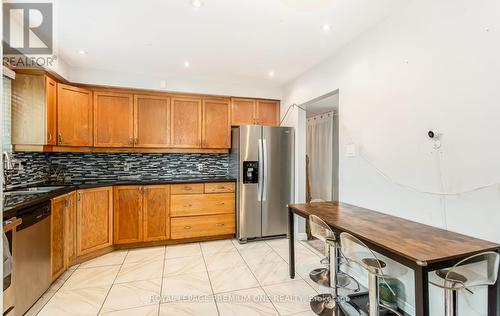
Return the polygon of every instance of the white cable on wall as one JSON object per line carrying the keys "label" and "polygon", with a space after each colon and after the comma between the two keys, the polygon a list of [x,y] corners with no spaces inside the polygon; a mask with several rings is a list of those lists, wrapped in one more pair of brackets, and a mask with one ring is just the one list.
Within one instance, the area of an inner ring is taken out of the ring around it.
{"label": "white cable on wall", "polygon": [[[422,190],[413,186],[405,184],[393,179],[389,176],[383,171],[379,168],[371,161],[359,151],[358,155],[369,165],[382,177],[387,181],[395,185],[410,191],[423,194],[435,196],[457,196],[479,191],[490,188],[496,187],[500,187],[500,182],[496,182],[492,183],[471,188],[466,190],[451,192],[444,192],[443,178],[441,170],[441,164],[440,157],[438,157],[439,163],[439,169],[441,185],[441,191],[436,191]],[[302,110],[306,112],[311,112],[306,110],[302,107],[295,104],[291,104],[288,108],[285,114],[280,122],[280,126],[285,119],[289,112],[291,108],[295,107]],[[340,124],[340,125],[352,143],[356,143],[351,136],[348,129],[344,124]],[[444,224],[447,226],[446,219]],[[446,212],[445,208],[443,212]]]}

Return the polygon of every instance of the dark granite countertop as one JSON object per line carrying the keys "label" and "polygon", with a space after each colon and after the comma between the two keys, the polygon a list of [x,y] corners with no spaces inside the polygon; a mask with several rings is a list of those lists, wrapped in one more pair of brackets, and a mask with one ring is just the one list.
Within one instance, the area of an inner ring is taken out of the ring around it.
{"label": "dark granite countertop", "polygon": [[[155,178],[143,177],[139,178],[129,177],[124,177],[113,179],[73,179],[61,182],[55,182],[53,181],[41,183],[32,187],[47,186],[56,186],[60,188],[47,192],[43,192],[31,194],[13,194],[15,195],[4,194],[3,215],[3,220],[16,216],[16,212],[30,206],[45,202],[53,198],[70,192],[75,190],[107,186],[124,185],[144,185],[167,184],[193,183],[216,182],[236,182],[235,178],[228,176],[181,176],[183,177],[159,178]],[[11,191],[21,190],[21,188],[19,188]]]}

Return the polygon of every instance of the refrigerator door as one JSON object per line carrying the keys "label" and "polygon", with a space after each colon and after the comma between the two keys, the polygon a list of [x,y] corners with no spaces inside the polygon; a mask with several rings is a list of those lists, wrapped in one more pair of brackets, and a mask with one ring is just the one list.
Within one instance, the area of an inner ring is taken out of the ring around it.
{"label": "refrigerator door", "polygon": [[262,208],[262,237],[281,235],[287,234],[288,222],[288,214],[286,205],[293,202],[293,173],[294,163],[293,159],[294,139],[294,132],[293,128],[283,127],[263,127],[262,139],[263,147],[263,169]]}
{"label": "refrigerator door", "polygon": [[260,193],[262,177],[260,168],[261,164],[259,160],[259,141],[262,136],[262,128],[259,126],[241,126],[239,130],[239,149],[240,153],[239,157],[240,171],[239,179],[243,179],[244,165],[244,161],[248,171],[248,166],[256,165],[258,169],[258,179],[253,179],[254,183],[244,183],[244,181],[239,181],[239,210],[237,218],[238,232],[238,239],[243,240],[257,237],[261,237],[262,233],[261,228],[261,210]]}

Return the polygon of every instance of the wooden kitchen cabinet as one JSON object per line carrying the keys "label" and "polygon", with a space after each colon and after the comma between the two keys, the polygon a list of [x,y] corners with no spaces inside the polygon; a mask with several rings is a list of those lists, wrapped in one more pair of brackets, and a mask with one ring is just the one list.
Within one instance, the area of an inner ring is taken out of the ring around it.
{"label": "wooden kitchen cabinet", "polygon": [[181,148],[201,148],[202,126],[202,102],[200,98],[178,97],[172,97],[171,102],[171,146]]}
{"label": "wooden kitchen cabinet", "polygon": [[235,197],[234,193],[219,193],[217,194],[203,194],[181,195],[173,195],[171,198],[171,216],[182,216],[205,215],[214,214],[235,213]]}
{"label": "wooden kitchen cabinet", "polygon": [[82,256],[97,250],[111,246],[113,243],[113,187],[100,187],[99,188],[87,189],[77,191],[77,222],[76,226],[77,230],[76,238],[76,243],[77,247],[76,252],[78,257]]}
{"label": "wooden kitchen cabinet", "polygon": [[53,79],[45,75],[46,99],[46,145],[56,145],[57,143],[56,137],[57,129],[57,82]]}
{"label": "wooden kitchen cabinet", "polygon": [[279,106],[280,106],[278,101],[268,100],[257,100],[256,102],[255,123],[259,125],[272,126],[279,126]]}
{"label": "wooden kitchen cabinet", "polygon": [[76,235],[77,209],[76,192],[73,192],[69,194],[68,193],[67,198],[68,202],[64,220],[65,234],[65,263],[66,267],[69,267],[75,263],[77,257],[76,246]]}
{"label": "wooden kitchen cabinet", "polygon": [[51,199],[51,208],[52,212],[51,217],[51,266],[52,280],[56,279],[70,266],[75,263],[76,257],[76,193],[74,192]]}
{"label": "wooden kitchen cabinet", "polygon": [[171,224],[171,239],[180,239],[231,235],[235,233],[235,202],[234,183],[228,182],[219,182],[221,183],[177,184],[171,186],[170,210]]}
{"label": "wooden kitchen cabinet", "polygon": [[231,148],[231,135],[230,100],[223,98],[208,99],[203,99],[203,110],[202,117],[203,115],[202,130],[202,148]]}
{"label": "wooden kitchen cabinet", "polygon": [[170,238],[170,220],[169,211],[170,185],[150,185],[146,186],[118,186],[114,187],[114,244],[126,244],[150,241],[155,241],[166,240]]}
{"label": "wooden kitchen cabinet", "polygon": [[57,144],[64,146],[92,146],[92,92],[86,89],[58,83],[57,86]]}
{"label": "wooden kitchen cabinet", "polygon": [[255,124],[254,114],[255,112],[255,100],[251,99],[233,98],[231,100],[231,125],[235,126],[244,125],[251,125]]}
{"label": "wooden kitchen cabinet", "polygon": [[94,91],[93,105],[94,129],[94,147],[134,147],[134,109],[133,94],[110,92]]}
{"label": "wooden kitchen cabinet", "polygon": [[141,95],[134,95],[134,146],[139,147],[155,147],[160,148],[169,146],[171,137],[170,128],[170,98],[168,97]]}
{"label": "wooden kitchen cabinet", "polygon": [[139,242],[142,241],[143,237],[142,227],[143,215],[142,207],[143,201],[142,186],[116,186],[114,189],[114,210],[113,214],[114,218],[114,243],[119,244]]}
{"label": "wooden kitchen cabinet", "polygon": [[279,101],[271,100],[257,100],[253,99],[231,98],[231,125],[235,126],[244,125],[256,125],[279,126],[279,117],[280,105]]}
{"label": "wooden kitchen cabinet", "polygon": [[172,239],[181,239],[201,237],[205,237],[227,235],[235,234],[235,213],[231,214],[212,215],[200,216],[176,217],[171,219],[171,235]]}
{"label": "wooden kitchen cabinet", "polygon": [[170,198],[170,185],[155,185],[153,186],[145,186],[143,192],[143,231],[144,241],[148,241],[165,240],[170,239],[170,208],[169,204]]}
{"label": "wooden kitchen cabinet", "polygon": [[68,201],[67,196],[63,196],[52,199],[51,204],[51,266],[52,280],[56,279],[66,270],[65,257],[65,214],[68,207]]}
{"label": "wooden kitchen cabinet", "polygon": [[16,74],[16,79],[12,81],[12,108],[11,113],[12,125],[11,132],[12,145],[56,145],[56,119],[57,97],[57,81],[46,75]]}

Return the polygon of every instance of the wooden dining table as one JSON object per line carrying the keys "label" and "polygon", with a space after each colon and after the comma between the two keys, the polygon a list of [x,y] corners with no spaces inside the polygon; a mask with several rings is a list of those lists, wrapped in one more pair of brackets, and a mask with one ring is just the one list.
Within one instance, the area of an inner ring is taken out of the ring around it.
{"label": "wooden dining table", "polygon": [[[347,232],[362,240],[369,248],[413,270],[415,278],[415,312],[417,316],[429,316],[429,285],[428,278],[429,272],[452,266],[462,260],[472,255],[487,251],[492,251],[500,253],[500,244],[495,243],[468,236],[394,216],[344,203],[331,201],[314,203],[294,204],[288,205],[289,215],[289,247],[290,277],[295,278],[294,214],[306,218],[310,215],[315,215],[319,217],[329,225],[336,234]],[[500,316],[500,306],[499,302],[500,290],[500,281],[488,287],[488,316]]]}

